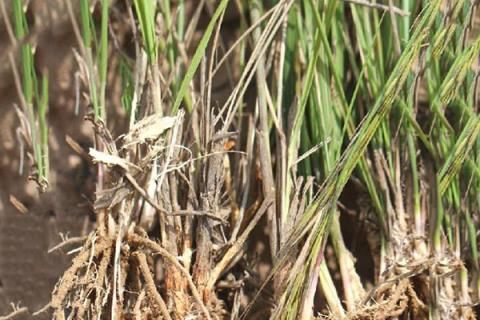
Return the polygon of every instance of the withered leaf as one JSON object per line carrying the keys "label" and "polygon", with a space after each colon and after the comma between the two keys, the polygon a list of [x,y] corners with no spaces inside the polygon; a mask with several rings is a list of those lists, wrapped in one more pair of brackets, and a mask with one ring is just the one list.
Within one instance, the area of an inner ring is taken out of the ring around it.
{"label": "withered leaf", "polygon": [[95,163],[100,162],[105,164],[109,166],[119,166],[127,171],[131,168],[135,168],[136,169],[141,170],[139,167],[128,161],[118,156],[99,151],[95,149],[91,148],[90,147],[89,154],[93,159],[94,164]]}
{"label": "withered leaf", "polygon": [[129,145],[138,143],[142,143],[148,140],[155,140],[163,133],[174,125],[177,117],[163,117],[157,114],[152,115],[147,117],[136,123],[130,130],[128,134],[124,137],[125,145]]}

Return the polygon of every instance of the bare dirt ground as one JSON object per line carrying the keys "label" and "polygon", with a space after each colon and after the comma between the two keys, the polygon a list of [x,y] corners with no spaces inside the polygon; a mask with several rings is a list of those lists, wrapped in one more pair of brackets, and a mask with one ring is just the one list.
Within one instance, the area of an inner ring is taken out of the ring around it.
{"label": "bare dirt ground", "polygon": [[[27,174],[19,175],[20,146],[15,133],[19,124],[14,107],[17,97],[17,93],[6,55],[2,52],[2,63],[0,77],[0,129],[1,133],[0,148],[0,315],[11,312],[10,302],[18,303],[32,310],[38,310],[50,300],[52,290],[61,273],[69,263],[69,257],[61,252],[47,253],[48,249],[61,241],[59,233],[76,236],[86,229],[90,210],[88,196],[91,192],[92,183],[89,179],[88,165],[67,146],[64,136],[69,135],[82,145],[90,145],[89,129],[80,115],[76,116],[74,112],[73,74],[76,68],[71,51],[75,41],[65,8],[58,0],[32,1],[33,23],[33,30],[41,30],[36,35],[38,65],[49,70],[49,74],[51,81],[49,122],[51,130],[50,139],[52,172],[49,191],[40,198],[34,183],[28,180]],[[11,204],[10,195],[14,196],[27,207],[28,213],[22,214]],[[3,21],[0,25],[1,43],[9,43]],[[29,171],[28,166],[24,166],[24,171]]]}

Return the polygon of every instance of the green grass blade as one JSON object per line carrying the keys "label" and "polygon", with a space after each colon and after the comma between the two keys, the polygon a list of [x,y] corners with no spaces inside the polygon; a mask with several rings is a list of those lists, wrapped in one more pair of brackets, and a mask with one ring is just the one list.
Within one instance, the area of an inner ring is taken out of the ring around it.
{"label": "green grass blade", "polygon": [[156,63],[158,51],[157,46],[157,41],[155,33],[155,19],[156,5],[157,1],[153,1],[135,0],[134,3],[135,8],[140,25],[140,29],[147,54],[150,63]]}
{"label": "green grass blade", "polygon": [[[326,180],[319,193],[295,227],[293,234],[288,243],[280,253],[279,264],[283,263],[285,253],[290,251],[290,248],[303,238],[305,234],[314,234],[314,240],[311,244],[307,241],[306,246],[319,246],[324,243],[333,210],[328,207],[334,205],[357,163],[361,157],[380,124],[388,113],[403,87],[409,73],[419,54],[421,47],[429,35],[430,29],[440,8],[442,0],[432,1],[424,12],[410,40],[388,80],[379,98],[360,125],[355,135],[335,168]],[[294,294],[299,283],[303,283],[305,278],[300,276],[301,273],[292,273],[288,282],[287,289],[282,298],[283,303],[279,304],[276,310],[277,318],[288,319],[294,319],[285,315],[283,311],[287,306],[291,306],[299,295]],[[308,261],[316,261],[316,254],[324,254],[320,251],[308,251],[314,253],[308,257]],[[303,288],[308,287],[306,283]]]}
{"label": "green grass blade", "polygon": [[185,96],[191,81],[204,55],[206,48],[211,37],[216,23],[225,10],[230,0],[222,0],[218,5],[205,31],[193,56],[190,64],[183,79],[178,92],[172,108],[172,114],[176,114],[179,108],[181,103]]}
{"label": "green grass blade", "polygon": [[100,95],[99,108],[100,106],[99,115],[100,117],[105,123],[106,119],[106,88],[107,80],[108,58],[108,38],[109,4],[109,0],[102,0],[101,5],[101,33],[99,58],[100,80]]}

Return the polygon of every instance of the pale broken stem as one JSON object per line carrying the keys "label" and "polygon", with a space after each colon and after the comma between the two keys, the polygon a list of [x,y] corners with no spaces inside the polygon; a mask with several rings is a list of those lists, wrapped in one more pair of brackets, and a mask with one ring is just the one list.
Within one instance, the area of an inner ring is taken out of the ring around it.
{"label": "pale broken stem", "polygon": [[156,303],[160,310],[162,314],[164,319],[168,320],[172,320],[169,313],[166,305],[163,299],[159,293],[156,289],[156,286],[153,278],[147,263],[145,254],[141,253],[137,253],[136,256],[141,274],[142,274],[146,284],[146,289],[147,295],[152,301]]}
{"label": "pale broken stem", "polygon": [[18,199],[13,195],[10,195],[9,198],[11,204],[22,214],[27,214],[28,212],[28,210],[24,204]]}
{"label": "pale broken stem", "polygon": [[5,316],[0,316],[0,320],[11,320],[16,319],[16,317],[20,316],[26,313],[28,313],[28,308],[26,307],[16,308],[18,307],[14,306],[14,311],[9,314]]}
{"label": "pale broken stem", "polygon": [[161,255],[175,266],[184,275],[187,280],[190,289],[195,300],[200,307],[205,316],[208,320],[212,320],[209,313],[201,298],[201,297],[189,273],[178,261],[174,256],[157,243],[149,239],[140,236],[136,234],[129,234],[128,236],[132,242],[148,247],[155,252]]}
{"label": "pale broken stem", "polygon": [[79,112],[80,104],[80,90],[81,82],[80,84],[81,78],[80,74],[77,70],[74,75],[74,79],[75,97],[75,101],[74,112],[75,116],[78,116]]}
{"label": "pale broken stem", "polygon": [[[91,269],[93,264],[93,260],[95,256],[96,240],[97,239],[96,234],[92,234],[91,241],[91,247],[89,251],[90,253],[87,264],[85,273],[83,278],[84,280],[88,279],[90,272]],[[85,243],[82,249],[85,248],[89,244]],[[101,288],[96,288],[97,293],[100,289]],[[108,247],[104,250],[108,250],[109,249]]]}
{"label": "pale broken stem", "polygon": [[[134,90],[131,105],[131,110],[130,114],[129,127],[132,128],[136,121],[135,116],[137,111],[137,107],[138,101],[142,95],[143,89],[146,76],[148,62],[147,55],[144,49],[140,46],[139,41],[135,41],[135,55],[134,82]],[[127,10],[129,18],[129,22],[133,33],[134,39],[138,39],[138,31],[136,25],[134,14],[131,6],[127,6],[128,8]]]}
{"label": "pale broken stem", "polygon": [[51,305],[51,303],[49,303],[47,304],[40,309],[36,311],[33,313],[32,314],[33,317],[35,317],[41,314],[46,312],[50,309]]}
{"label": "pale broken stem", "polygon": [[91,161],[91,157],[89,155],[71,136],[67,135],[65,137],[65,141],[70,148],[77,153],[80,157],[86,161],[90,162]]}
{"label": "pale broken stem", "polygon": [[[107,224],[107,211],[104,209],[100,209],[97,213],[97,220],[98,230],[101,237],[107,237],[108,228],[106,222]],[[104,180],[103,182],[105,171],[105,167],[103,163],[99,162],[97,165],[97,176],[96,191],[99,192],[103,190]],[[95,144],[100,152],[102,152],[104,147],[102,142],[98,135],[95,135]]]}
{"label": "pale broken stem", "polygon": [[382,4],[369,2],[365,0],[344,0],[344,1],[352,4],[364,6],[369,8],[381,10],[393,13],[394,14],[402,16],[408,16],[411,14],[410,13],[400,9],[392,5],[392,6],[388,5],[384,5]]}
{"label": "pale broken stem", "polygon": [[64,247],[70,245],[82,243],[89,237],[87,236],[82,236],[78,237],[72,237],[67,239],[56,245],[48,250],[48,253],[51,253]]}
{"label": "pale broken stem", "polygon": [[199,21],[204,8],[205,2],[205,0],[199,0],[198,3],[194,13],[193,14],[190,20],[190,22],[187,28],[184,37],[185,41],[185,47],[188,48],[190,47],[191,43],[194,39],[195,32],[196,32]]}
{"label": "pale broken stem", "polygon": [[[167,170],[170,162],[173,157],[176,143],[176,138],[177,140],[180,125],[184,114],[183,110],[179,110],[177,115],[177,119],[175,122],[171,135],[170,144],[169,144],[165,161],[163,167],[159,176],[156,180],[156,189],[158,194],[162,193],[163,182],[167,173]],[[160,225],[160,235],[163,242],[167,239],[165,224],[171,223],[166,218],[166,214],[160,212],[160,217],[159,221]],[[158,210],[159,206],[154,206]]]}
{"label": "pale broken stem", "polygon": [[329,290],[333,289],[328,285],[328,280],[332,280],[327,276],[328,270],[323,269],[323,274],[320,274],[321,268],[322,263],[324,263],[323,248],[323,244],[318,250],[316,258],[314,263],[313,268],[308,276],[309,277],[308,284],[306,287],[305,294],[304,302],[301,311],[301,319],[309,319],[313,318],[314,300],[315,294],[320,280],[327,280],[325,281],[320,281],[320,285],[327,299],[329,306],[332,300],[333,301],[332,294]]}

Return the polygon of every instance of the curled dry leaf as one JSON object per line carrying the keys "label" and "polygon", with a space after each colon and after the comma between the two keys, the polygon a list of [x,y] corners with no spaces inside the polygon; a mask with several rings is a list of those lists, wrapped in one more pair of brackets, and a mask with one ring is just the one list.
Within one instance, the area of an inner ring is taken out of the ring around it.
{"label": "curled dry leaf", "polygon": [[138,170],[142,169],[132,163],[118,156],[99,151],[95,149],[91,148],[90,147],[89,154],[93,159],[94,164],[95,163],[100,162],[105,164],[108,166],[118,166],[126,170],[128,172],[130,168],[134,168]]}

